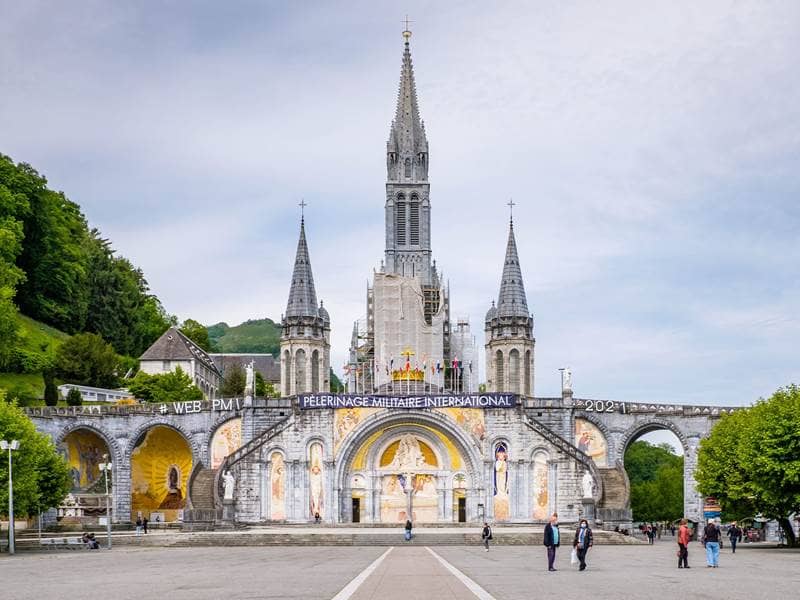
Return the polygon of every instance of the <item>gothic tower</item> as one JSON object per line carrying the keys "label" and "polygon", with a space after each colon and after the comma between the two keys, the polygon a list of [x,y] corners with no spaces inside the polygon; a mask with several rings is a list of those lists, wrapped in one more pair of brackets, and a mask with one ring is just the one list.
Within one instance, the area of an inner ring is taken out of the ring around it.
{"label": "gothic tower", "polygon": [[281,395],[285,397],[296,394],[329,391],[330,385],[330,316],[321,301],[317,306],[317,301],[303,219],[301,217],[300,234],[286,312],[282,319],[282,332],[280,345],[281,357]]}
{"label": "gothic tower", "polygon": [[419,279],[422,286],[434,286],[432,270],[430,212],[428,173],[428,144],[425,133],[424,122],[420,119],[409,43],[410,31],[404,31],[405,40],[396,110],[387,143],[387,172],[385,218],[386,235],[385,254],[385,272]]}
{"label": "gothic tower", "polygon": [[485,320],[487,391],[516,393],[532,397],[534,386],[534,357],[533,316],[529,314],[515,238],[512,217],[510,224],[504,265],[497,305],[493,301]]}

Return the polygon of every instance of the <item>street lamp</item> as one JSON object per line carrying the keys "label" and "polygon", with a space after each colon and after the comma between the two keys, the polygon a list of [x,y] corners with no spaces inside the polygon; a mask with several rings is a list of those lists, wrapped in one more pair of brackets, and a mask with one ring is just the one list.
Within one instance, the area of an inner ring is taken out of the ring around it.
{"label": "street lamp", "polygon": [[9,553],[13,555],[15,552],[14,529],[13,489],[12,462],[12,457],[11,452],[17,450],[20,445],[18,440],[13,440],[9,442],[5,440],[0,440],[0,449],[8,451],[9,478],[8,482],[9,496]]}
{"label": "street lamp", "polygon": [[111,521],[110,498],[108,484],[108,474],[111,472],[113,464],[111,461],[107,461],[108,457],[108,454],[103,454],[104,458],[107,462],[100,463],[98,466],[104,475],[106,498],[106,517],[107,539],[107,548],[112,549],[111,528]]}

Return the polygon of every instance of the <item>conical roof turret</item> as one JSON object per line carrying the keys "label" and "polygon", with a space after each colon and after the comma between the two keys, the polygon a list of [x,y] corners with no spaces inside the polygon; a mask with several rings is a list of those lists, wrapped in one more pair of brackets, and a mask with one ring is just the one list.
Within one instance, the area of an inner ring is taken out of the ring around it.
{"label": "conical roof turret", "polygon": [[497,305],[497,316],[502,317],[529,317],[526,295],[518,255],[512,219],[509,226],[509,233],[503,271]]}
{"label": "conical roof turret", "polygon": [[318,306],[304,225],[304,218],[301,218],[300,233],[286,312],[285,317],[319,317]]}

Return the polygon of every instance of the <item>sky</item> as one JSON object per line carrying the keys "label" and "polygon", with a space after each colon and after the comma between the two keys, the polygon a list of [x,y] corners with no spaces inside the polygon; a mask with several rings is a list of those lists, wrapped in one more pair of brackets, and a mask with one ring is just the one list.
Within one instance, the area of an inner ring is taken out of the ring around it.
{"label": "sky", "polygon": [[45,2],[0,0],[0,152],[30,164],[81,206],[90,223],[140,268],[169,313],[209,324],[267,317],[278,320],[285,309],[298,233],[302,198],[316,289],[332,317],[332,367],[341,372],[354,320],[364,316],[365,289],[384,252],[385,144],[394,111],[401,64],[403,20],[408,12],[418,96],[429,142],[434,257],[450,284],[452,318],[468,317],[482,348],[484,316],[499,288],[509,217],[507,202],[513,197],[515,229],[529,305],[536,322],[536,396],[560,395],[559,367],[571,367],[575,396],[636,402],[744,405],[800,378],[800,3],[759,1],[589,2],[335,2]]}

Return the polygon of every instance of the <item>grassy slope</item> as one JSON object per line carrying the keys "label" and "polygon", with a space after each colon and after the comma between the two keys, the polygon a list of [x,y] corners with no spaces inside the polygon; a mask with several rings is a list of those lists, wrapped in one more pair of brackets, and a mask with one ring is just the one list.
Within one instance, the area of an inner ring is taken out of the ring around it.
{"label": "grassy slope", "polygon": [[[19,339],[18,346],[28,351],[40,353],[53,353],[60,344],[69,337],[69,335],[25,316],[18,315],[19,328],[18,335]],[[0,388],[7,390],[9,397],[42,398],[44,393],[44,383],[41,373],[28,373],[24,374],[10,373],[0,373]]]}
{"label": "grassy slope", "polygon": [[278,357],[280,341],[281,327],[270,319],[260,319],[256,320],[249,320],[232,328],[225,323],[221,323],[208,327],[209,338],[215,351],[234,353],[270,353]]}

